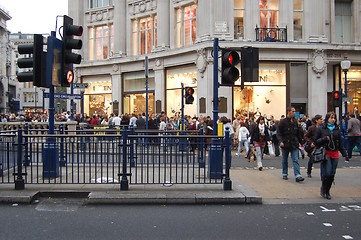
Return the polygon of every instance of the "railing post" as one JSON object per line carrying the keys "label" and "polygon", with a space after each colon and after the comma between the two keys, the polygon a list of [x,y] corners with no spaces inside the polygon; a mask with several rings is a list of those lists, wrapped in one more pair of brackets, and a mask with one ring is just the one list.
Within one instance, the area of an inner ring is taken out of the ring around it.
{"label": "railing post", "polygon": [[[129,188],[129,182],[127,176],[127,137],[127,130],[124,126],[123,128],[122,135],[123,144],[122,142],[123,150],[123,159],[122,170],[122,174],[120,174],[122,177],[121,181],[121,185],[120,190],[128,190]],[[121,142],[120,145],[121,147]]]}
{"label": "railing post", "polygon": [[230,143],[231,145],[229,134],[229,127],[226,127],[225,136],[225,178],[223,182],[223,189],[226,190],[232,190],[232,182],[230,179],[230,175],[231,157],[231,148]]}
{"label": "railing post", "polygon": [[[24,162],[24,166],[29,166],[30,164],[30,159],[29,161],[30,155],[28,149],[28,137],[24,137],[25,147]],[[24,126],[24,134],[28,134],[29,132],[29,126],[27,122],[26,122]]]}
{"label": "railing post", "polygon": [[[61,137],[60,142],[60,157],[59,166],[62,167],[66,166],[66,158],[64,150],[64,139],[65,138]],[[64,133],[64,126],[65,125],[61,124],[59,130],[61,135],[65,134]]]}
{"label": "railing post", "polygon": [[[204,138],[202,138],[200,139],[199,152],[199,168],[205,168],[204,151]],[[201,126],[200,133],[201,137],[202,136],[204,135],[204,131],[203,126]]]}
{"label": "railing post", "polygon": [[25,182],[23,178],[22,167],[22,150],[23,138],[23,134],[22,129],[19,128],[18,131],[18,143],[17,148],[18,146],[17,153],[17,165],[18,169],[17,173],[15,173],[13,174],[17,176],[15,180],[15,190],[23,190],[25,187]]}
{"label": "railing post", "polygon": [[[134,154],[134,138],[130,138],[129,141],[130,139],[130,155],[129,153],[130,159],[130,167],[135,167]],[[130,126],[130,135],[134,135],[134,126],[132,126],[134,125]]]}

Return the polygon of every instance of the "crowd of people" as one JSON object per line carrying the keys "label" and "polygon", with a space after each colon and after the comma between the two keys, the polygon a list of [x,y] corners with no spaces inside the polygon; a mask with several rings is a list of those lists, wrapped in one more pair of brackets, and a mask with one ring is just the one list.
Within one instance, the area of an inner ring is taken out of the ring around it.
{"label": "crowd of people", "polygon": [[[313,165],[312,152],[315,148],[324,147],[326,150],[326,161],[322,162],[320,168],[322,184],[321,189],[321,196],[331,200],[330,189],[335,177],[340,151],[346,162],[351,159],[354,146],[361,150],[361,124],[359,119],[352,112],[348,117],[348,129],[340,127],[337,123],[337,118],[335,112],[327,113],[324,119],[321,115],[316,115],[310,120],[306,114],[303,118],[295,118],[296,109],[292,107],[288,107],[286,116],[282,115],[279,121],[272,116],[268,117],[265,115],[253,115],[249,118],[237,115],[233,121],[223,116],[216,121],[223,124],[224,129],[229,128],[232,141],[232,150],[237,150],[234,157],[239,157],[243,151],[245,157],[250,158],[250,153],[254,152],[257,163],[257,167],[261,172],[263,168],[262,162],[264,154],[269,154],[269,151],[273,152],[275,157],[282,155],[282,176],[284,180],[288,180],[288,156],[291,157],[296,182],[300,182],[305,181],[300,172],[299,157],[300,153],[303,159],[306,153],[309,158],[307,169],[307,176],[311,179]],[[184,125],[183,129],[180,114],[169,117],[163,112],[160,114],[156,115],[155,113],[150,114],[148,120],[148,129],[164,131],[175,130],[203,130],[205,135],[213,135],[213,120],[208,116],[193,117],[186,115],[184,118]],[[137,129],[146,129],[146,118],[145,113],[141,114],[121,114],[118,116],[112,113],[109,116],[105,114],[101,115],[95,114],[91,117],[85,114],[83,120],[81,114],[74,114],[74,120],[79,122],[83,121],[91,126],[132,126]],[[48,115],[37,113],[23,115],[22,114],[0,114],[1,122],[21,121],[30,122],[48,122]],[[70,121],[70,113],[66,112],[59,114],[55,114],[55,121]],[[346,150],[343,144],[341,136],[343,131],[347,131],[348,139],[348,149]]]}

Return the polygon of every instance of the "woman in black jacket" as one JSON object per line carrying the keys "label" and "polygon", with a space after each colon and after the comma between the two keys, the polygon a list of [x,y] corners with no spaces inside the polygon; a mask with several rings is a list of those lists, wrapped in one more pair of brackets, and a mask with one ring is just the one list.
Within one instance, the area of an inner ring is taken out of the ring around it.
{"label": "woman in black jacket", "polygon": [[331,199],[330,193],[330,189],[335,176],[337,166],[339,158],[339,150],[344,158],[348,160],[347,153],[342,143],[341,135],[341,131],[337,124],[336,115],[333,111],[326,114],[324,123],[319,127],[317,128],[315,136],[315,143],[316,147],[326,147],[326,161],[322,162],[320,167],[322,184],[321,189],[321,196],[327,199]]}
{"label": "woman in black jacket", "polygon": [[253,143],[257,153],[257,166],[260,172],[263,168],[262,164],[263,154],[265,147],[267,147],[267,141],[271,141],[268,128],[266,124],[263,116],[260,116],[257,120],[253,130],[251,133],[251,147]]}

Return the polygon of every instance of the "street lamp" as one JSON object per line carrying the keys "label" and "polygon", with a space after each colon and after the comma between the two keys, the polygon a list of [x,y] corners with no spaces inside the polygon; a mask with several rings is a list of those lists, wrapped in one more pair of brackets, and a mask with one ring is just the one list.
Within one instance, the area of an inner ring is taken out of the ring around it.
{"label": "street lamp", "polygon": [[[344,83],[345,98],[347,98],[347,73],[351,66],[351,62],[349,59],[348,61],[346,57],[345,58],[342,62],[341,60],[341,67],[343,71],[345,76]],[[345,101],[345,126],[347,130],[347,116],[348,110],[347,101]]]}

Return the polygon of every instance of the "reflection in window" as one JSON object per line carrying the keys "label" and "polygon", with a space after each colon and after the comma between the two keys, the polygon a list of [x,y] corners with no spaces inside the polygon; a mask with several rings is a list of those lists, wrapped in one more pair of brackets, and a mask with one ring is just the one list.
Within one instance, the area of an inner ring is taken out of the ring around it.
{"label": "reflection in window", "polygon": [[176,47],[188,46],[194,44],[196,39],[196,16],[197,4],[187,6],[183,7],[176,10],[176,18],[175,37],[175,41]]}
{"label": "reflection in window", "polygon": [[112,6],[114,5],[114,0],[89,0],[89,7],[90,9],[103,7]]}
{"label": "reflection in window", "polygon": [[113,24],[109,24],[111,25],[106,25],[94,27],[90,27],[89,30],[89,59],[92,60],[97,60],[108,59],[108,58],[113,56],[114,50],[114,31]]}
{"label": "reflection in window", "polygon": [[234,38],[237,39],[243,39],[244,37],[244,0],[234,0]]}
{"label": "reflection in window", "polygon": [[157,44],[157,34],[156,36],[157,28],[157,16],[151,16],[149,17],[141,18],[134,20],[133,19],[132,33],[133,55],[139,55],[151,53],[152,48],[155,48]]}
{"label": "reflection in window", "polygon": [[293,19],[294,25],[294,40],[297,40],[295,41],[302,39],[303,23],[303,0],[294,0],[294,6],[293,8],[294,10],[293,15],[294,13]]}
{"label": "reflection in window", "polygon": [[278,25],[278,0],[259,0],[260,12],[260,27],[263,28],[276,28]]}

